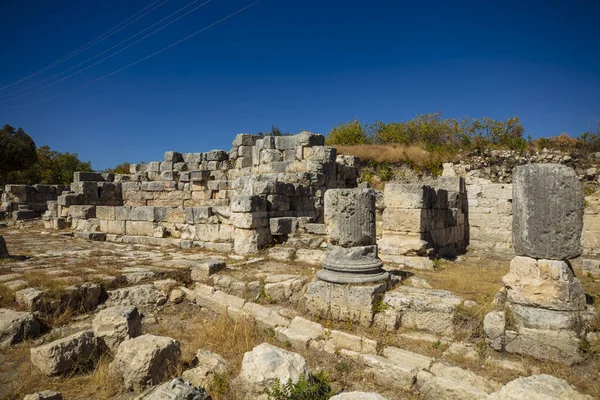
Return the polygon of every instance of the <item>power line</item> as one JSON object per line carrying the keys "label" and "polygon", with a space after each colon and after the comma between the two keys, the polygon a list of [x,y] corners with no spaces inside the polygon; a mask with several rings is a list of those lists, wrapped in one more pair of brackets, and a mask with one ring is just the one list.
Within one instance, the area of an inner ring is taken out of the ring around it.
{"label": "power line", "polygon": [[[195,0],[190,3],[157,22],[144,29],[115,45],[78,64],[48,78],[6,95],[0,96],[0,103],[5,101],[1,99],[11,100],[22,96],[13,97],[12,96],[35,87],[43,83],[47,82],[68,72],[110,51],[116,48],[155,26],[161,23],[184,10],[185,9],[201,0]],[[203,5],[200,6],[181,16],[180,18],[194,11]],[[41,90],[41,87],[40,89],[27,93],[29,94]],[[5,98],[10,97],[9,99]]]}
{"label": "power line", "polygon": [[[57,66],[71,58],[79,54],[92,47],[115,34],[126,27],[168,2],[170,0],[155,0],[155,1],[125,20],[115,26],[79,48],[68,54],[62,58],[31,74],[12,83],[0,88],[2,90],[27,80]],[[144,11],[161,1],[163,2],[153,8],[145,12]],[[144,13],[136,18],[135,17],[140,13]],[[135,18],[130,22],[131,18]],[[118,27],[123,24],[126,24],[120,27]]]}
{"label": "power line", "polygon": [[[244,7],[209,25],[193,33],[178,41],[134,62],[103,76],[78,87],[83,88],[118,73],[169,49],[213,27],[250,8],[263,0],[255,0],[255,1]],[[20,108],[40,103],[51,99],[60,96],[60,94],[55,95],[38,101],[17,106],[0,109],[2,111]]]}
{"label": "power line", "polygon": [[202,29],[197,31],[190,35],[178,41],[134,62],[126,66],[101,77],[85,84],[80,86],[82,88],[106,78],[124,70],[141,62],[156,55],[189,39],[222,22],[251,7],[263,0],[256,0],[248,5],[227,16],[212,24]]}
{"label": "power line", "polygon": [[60,79],[41,87],[26,93],[13,97],[1,100],[0,99],[0,103],[20,98],[39,91],[54,85],[72,77],[91,68],[116,55],[142,41],[165,28],[194,11],[202,7],[207,4],[213,0],[208,0],[203,3],[195,7],[184,14],[171,21],[152,32],[141,38],[94,63]]}

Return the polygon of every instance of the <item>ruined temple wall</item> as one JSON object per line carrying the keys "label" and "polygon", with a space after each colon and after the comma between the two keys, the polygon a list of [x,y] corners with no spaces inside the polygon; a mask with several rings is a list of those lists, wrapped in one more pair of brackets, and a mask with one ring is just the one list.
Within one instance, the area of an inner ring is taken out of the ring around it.
{"label": "ruined temple wall", "polygon": [[468,205],[468,217],[470,239],[469,248],[479,250],[512,254],[512,184],[504,183],[493,183],[488,180],[480,178],[474,178],[467,176],[465,180]]}
{"label": "ruined temple wall", "polygon": [[164,161],[131,166],[131,174],[121,175],[90,173],[76,173],[69,193],[59,197],[46,214],[48,227],[69,226],[77,232],[103,233],[108,240],[129,241],[154,244],[166,242],[184,247],[193,245],[225,251],[252,252],[270,243],[273,235],[281,235],[283,226],[295,226],[300,218],[304,223],[323,222],[323,197],[326,190],[332,188],[357,187],[358,158],[350,156],[337,156],[334,148],[324,146],[324,137],[305,132],[294,136],[259,138],[255,136],[243,134],[237,136],[230,151],[216,150],[204,153],[179,153],[170,151],[165,153]]}
{"label": "ruined temple wall", "polygon": [[56,200],[59,195],[64,191],[69,190],[69,187],[65,185],[44,185],[40,184],[32,185],[12,185],[10,184],[5,186],[1,196],[1,200],[0,211],[4,212],[14,219],[25,219],[34,217],[38,217],[47,210],[47,202]]}

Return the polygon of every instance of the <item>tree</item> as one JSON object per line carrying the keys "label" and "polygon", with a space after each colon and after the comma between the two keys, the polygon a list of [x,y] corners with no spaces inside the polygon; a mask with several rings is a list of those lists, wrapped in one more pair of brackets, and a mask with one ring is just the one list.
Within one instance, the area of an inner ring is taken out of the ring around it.
{"label": "tree", "polygon": [[24,171],[14,172],[8,175],[11,183],[33,184],[37,183],[46,184],[69,184],[73,179],[73,173],[77,171],[92,171],[91,163],[81,161],[76,153],[62,153],[57,151],[51,150],[49,146],[42,146],[37,149],[37,161]]}
{"label": "tree", "polygon": [[105,171],[105,172],[109,173],[120,174],[129,174],[130,172],[130,163],[126,162],[123,163],[118,165],[114,168],[110,168]]}
{"label": "tree", "polygon": [[371,138],[367,135],[366,131],[361,123],[358,119],[354,119],[354,120],[334,126],[326,138],[326,143],[329,145],[350,145],[369,144],[372,142]]}
{"label": "tree", "polygon": [[0,130],[0,180],[3,184],[7,182],[7,177],[10,172],[24,170],[34,164],[37,160],[36,145],[32,138],[21,128],[16,129],[7,124]]}

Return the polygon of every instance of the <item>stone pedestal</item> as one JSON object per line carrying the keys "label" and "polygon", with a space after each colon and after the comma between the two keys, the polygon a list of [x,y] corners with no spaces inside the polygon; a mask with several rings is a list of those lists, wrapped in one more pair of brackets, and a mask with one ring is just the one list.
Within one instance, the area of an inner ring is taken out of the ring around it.
{"label": "stone pedestal", "polygon": [[581,255],[581,234],[583,223],[583,190],[574,171],[566,166],[550,164],[518,166],[514,171],[513,188],[513,243],[517,256],[511,261],[509,273],[503,277],[505,298],[504,308],[487,314],[484,320],[484,329],[488,345],[494,349],[572,365],[584,360],[579,351],[580,337],[585,334],[585,325],[595,317],[595,309],[587,305],[583,285],[574,275],[571,265],[566,260]]}
{"label": "stone pedestal", "polygon": [[388,273],[382,270],[382,262],[378,257],[378,249],[376,243],[375,199],[375,191],[368,189],[332,189],[325,192],[325,222],[329,240],[328,250],[322,265],[324,269],[317,272],[317,278],[332,283],[366,283],[384,281],[389,277]]}
{"label": "stone pedestal", "polygon": [[309,313],[323,317],[356,322],[367,326],[372,324],[374,314],[388,286],[389,274],[382,270],[382,262],[378,256],[378,248],[376,244],[375,205],[375,191],[368,189],[333,189],[325,192],[325,223],[329,241],[327,252],[322,264],[323,269],[317,272],[317,278],[309,284],[305,297],[306,308]]}

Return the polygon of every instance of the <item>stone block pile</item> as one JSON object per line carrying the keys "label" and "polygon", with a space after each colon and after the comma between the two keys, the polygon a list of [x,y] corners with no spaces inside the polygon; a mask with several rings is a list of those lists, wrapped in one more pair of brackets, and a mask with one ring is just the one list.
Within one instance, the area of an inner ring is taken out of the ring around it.
{"label": "stone block pile", "polygon": [[24,220],[36,218],[47,210],[47,202],[56,200],[59,195],[64,191],[68,190],[68,186],[62,185],[47,185],[37,184],[35,185],[6,185],[1,196],[0,213],[3,213],[13,220]]}
{"label": "stone block pile", "polygon": [[419,267],[420,263],[411,257],[426,256],[452,257],[465,251],[468,244],[467,196],[464,180],[458,177],[440,177],[435,181],[427,183],[411,184],[387,184],[383,193],[384,208],[382,217],[383,223],[383,231],[380,245],[382,258],[386,261],[405,264],[411,267]]}
{"label": "stone block pile", "polygon": [[298,226],[323,221],[323,197],[326,190],[334,188],[357,187],[358,158],[350,156],[337,156],[335,148],[324,146],[324,136],[303,132],[294,136],[266,137],[244,134],[237,135],[230,151],[214,150],[203,153],[191,153],[165,152],[164,161],[131,165],[131,174],[123,175],[76,172],[70,191],[58,197],[57,201],[49,203],[45,218],[47,228],[63,228],[69,226],[86,239],[111,240],[133,243],[171,244],[183,247],[198,246],[211,250],[243,253],[253,253],[271,243],[274,236],[284,239],[295,232]]}
{"label": "stone block pile", "polygon": [[571,168],[555,164],[538,164],[516,167],[513,179],[513,244],[517,256],[510,262],[510,272],[503,278],[505,299],[504,310],[493,311],[485,316],[484,326],[488,344],[495,350],[532,356],[536,358],[574,364],[584,360],[579,352],[580,338],[584,324],[596,314],[594,308],[587,305],[586,298],[581,282],[575,276],[568,260],[578,256],[582,253],[581,236],[583,221],[584,195],[582,186]]}

